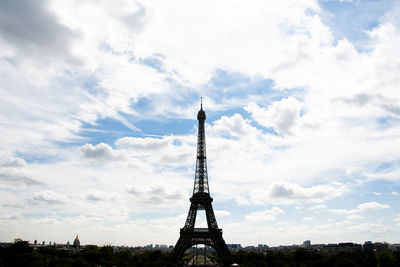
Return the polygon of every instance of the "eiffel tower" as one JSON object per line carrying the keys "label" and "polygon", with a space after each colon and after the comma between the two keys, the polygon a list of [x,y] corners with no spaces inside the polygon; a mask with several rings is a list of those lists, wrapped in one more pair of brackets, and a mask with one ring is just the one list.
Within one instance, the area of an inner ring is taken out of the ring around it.
{"label": "eiffel tower", "polygon": [[[219,228],[216,220],[212,206],[213,199],[210,195],[208,181],[206,154],[205,131],[204,123],[206,119],[206,115],[202,108],[202,101],[201,104],[201,108],[198,113],[197,118],[199,122],[198,134],[197,151],[196,168],[193,195],[190,199],[191,204],[184,227],[180,229],[180,236],[172,252],[172,256],[175,262],[180,262],[186,250],[196,244],[202,244],[210,246],[217,252],[221,260],[222,260],[231,254],[230,253],[222,236],[222,229]],[[196,215],[198,210],[205,210],[207,224],[208,228],[195,228]]]}

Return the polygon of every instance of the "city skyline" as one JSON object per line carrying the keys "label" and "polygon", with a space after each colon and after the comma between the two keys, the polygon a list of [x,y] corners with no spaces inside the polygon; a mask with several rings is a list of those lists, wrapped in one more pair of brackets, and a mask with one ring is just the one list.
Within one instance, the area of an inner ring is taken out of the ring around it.
{"label": "city skyline", "polygon": [[[0,1],[0,242],[10,242],[16,238],[65,243],[78,234],[83,244],[141,246],[149,244],[175,244],[187,215],[188,201],[192,193],[196,161],[197,115],[201,96],[207,117],[206,123],[208,176],[214,211],[226,243],[281,245],[302,243],[305,239],[318,243],[354,242],[362,244],[366,241],[399,243],[400,225],[400,93],[400,49],[400,7],[395,0],[364,1],[349,0],[228,1],[62,1],[54,0],[9,1]],[[200,218],[199,227],[206,222]]]}

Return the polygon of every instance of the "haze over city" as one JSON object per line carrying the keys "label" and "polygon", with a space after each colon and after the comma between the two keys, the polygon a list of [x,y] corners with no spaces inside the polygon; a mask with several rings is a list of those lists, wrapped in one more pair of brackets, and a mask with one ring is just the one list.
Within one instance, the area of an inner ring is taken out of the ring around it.
{"label": "haze over city", "polygon": [[[185,222],[192,194],[196,160],[197,118],[201,96],[207,117],[205,128],[207,149],[208,176],[214,211],[226,243],[247,245],[266,244],[270,246],[301,243],[306,240],[316,243],[328,243],[373,241],[399,243],[400,229],[400,76],[400,6],[396,0],[174,1],[114,1],[4,0],[0,5],[0,242],[10,242],[16,238],[61,243],[72,242],[78,233],[82,244],[140,246],[150,244],[174,245]],[[206,225],[202,216],[197,226]]]}

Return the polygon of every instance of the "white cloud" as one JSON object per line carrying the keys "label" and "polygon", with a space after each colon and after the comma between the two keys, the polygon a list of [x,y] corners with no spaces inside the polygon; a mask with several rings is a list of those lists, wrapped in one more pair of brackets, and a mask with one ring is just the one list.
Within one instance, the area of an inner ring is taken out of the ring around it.
{"label": "white cloud", "polygon": [[125,137],[124,137],[117,140],[115,143],[118,147],[128,149],[151,152],[161,150],[167,148],[170,142],[168,139],[148,138]]}
{"label": "white cloud", "polygon": [[385,209],[390,208],[390,206],[386,204],[382,204],[377,202],[371,201],[373,202],[368,202],[360,204],[357,207],[358,210],[362,212],[363,211],[374,210]]}
{"label": "white cloud", "polygon": [[30,175],[28,175],[22,170],[11,168],[0,168],[0,187],[2,188],[17,189],[22,189],[27,187],[28,186],[43,185],[43,183],[35,179],[30,177]]}
{"label": "white cloud", "polygon": [[[380,171],[369,171],[364,175],[370,180],[384,180],[397,181],[400,173],[400,171],[397,167],[393,167],[386,170]],[[385,163],[387,162],[382,162]]]}
{"label": "white cloud", "polygon": [[337,214],[350,214],[356,212],[357,212],[357,210],[353,210],[339,209],[334,209],[330,210],[330,211]]}
{"label": "white cloud", "polygon": [[43,190],[45,191],[36,192],[33,197],[33,201],[34,200],[40,203],[41,202],[48,204],[63,204],[67,203],[68,199],[66,196],[59,193],[55,192],[51,190]]}
{"label": "white cloud", "polygon": [[105,192],[93,189],[88,190],[88,191],[86,195],[86,199],[92,201],[103,201],[110,200],[112,197],[113,196]]}
{"label": "white cloud", "polygon": [[[187,137],[181,136],[166,136],[162,138],[144,137],[146,138],[132,137],[126,137],[118,139],[115,143],[119,150],[124,151],[126,150],[129,155],[137,157],[146,157],[146,161],[157,166],[180,166],[193,164],[193,156],[195,153],[195,140],[194,136],[189,142]],[[177,144],[174,144],[175,140]]]}
{"label": "white cloud", "polygon": [[18,168],[21,167],[25,167],[27,165],[25,160],[21,158],[15,157],[7,157],[7,158],[0,161],[0,167],[14,167]]}
{"label": "white cloud", "polygon": [[32,224],[43,225],[49,226],[50,225],[56,225],[58,222],[58,220],[54,218],[41,218],[39,219],[32,219],[31,222]]}
{"label": "white cloud", "polygon": [[324,204],[317,204],[319,205],[315,205],[309,208],[311,210],[316,210],[327,209],[328,207]]}
{"label": "white cloud", "polygon": [[[257,204],[277,203],[286,204],[290,204],[296,201],[306,201],[321,202],[325,200],[334,198],[340,196],[345,190],[343,186],[335,186],[319,185],[308,187],[303,187],[297,184],[293,184],[288,182],[282,182],[273,183],[263,190],[260,189],[251,191],[248,195],[248,203]],[[237,200],[238,204],[243,203],[243,197],[238,199]],[[324,206],[320,206],[317,208],[324,208]]]}
{"label": "white cloud", "polygon": [[16,213],[3,215],[0,217],[0,220],[19,220],[24,218],[22,214],[19,212],[20,213]]}
{"label": "white cloud", "polygon": [[250,202],[248,198],[244,196],[239,196],[235,199],[239,206],[240,205],[250,205]]}
{"label": "white cloud", "polygon": [[123,222],[129,219],[129,208],[119,207],[118,208],[112,209],[106,214],[105,218],[113,222]]}
{"label": "white cloud", "polygon": [[141,202],[148,204],[154,205],[173,202],[180,201],[184,199],[188,199],[188,195],[186,190],[184,188],[180,187],[173,186],[162,183],[158,183],[152,185],[143,187],[137,186],[133,186],[127,189],[127,192],[131,195],[135,197]]}
{"label": "white cloud", "polygon": [[361,223],[361,224],[350,227],[349,228],[350,230],[354,230],[359,231],[363,233],[381,233],[390,232],[390,229],[386,226],[382,224],[378,223]]}
{"label": "white cloud", "polygon": [[374,201],[370,202],[367,202],[359,204],[356,209],[349,209],[351,210],[343,209],[332,209],[331,212],[338,214],[352,214],[356,213],[369,211],[376,210],[386,209],[390,208],[390,206],[386,204],[382,204]]}
{"label": "white cloud", "polygon": [[[152,55],[155,51],[172,59],[164,61],[167,69],[176,69],[180,79],[200,83],[208,80],[215,66],[228,66],[233,69],[253,73],[270,73],[276,67],[285,63],[289,65],[293,62],[292,58],[302,53],[289,54],[284,52],[291,51],[290,46],[295,46],[300,42],[295,38],[289,40],[282,35],[282,31],[294,32],[301,36],[305,36],[307,29],[309,25],[316,25],[317,16],[313,19],[305,15],[305,10],[318,10],[318,4],[313,1],[291,1],[276,3],[261,3],[253,1],[250,3],[238,2],[234,4],[224,1],[217,3],[206,2],[188,5],[180,0],[167,3],[159,2],[151,7],[153,12],[161,15],[149,21],[147,32],[140,36],[135,48],[138,53]],[[318,39],[325,34],[315,27],[311,33]],[[220,20],[221,10],[224,10],[224,21]],[[268,36],[260,35],[259,32],[269,32]],[[213,3],[213,10],[207,7]],[[173,45],[176,41],[180,46]],[[143,45],[153,40],[149,45]],[[179,48],[185,46],[185,51]],[[273,52],[272,48],[279,48]],[[184,26],[180,21],[185,21]],[[169,40],[175,40],[172,44]]]}
{"label": "white cloud", "polygon": [[364,219],[364,217],[356,214],[352,214],[347,216],[346,215],[346,220],[348,221],[352,221],[357,220]]}
{"label": "white cloud", "polygon": [[299,119],[301,110],[301,104],[298,100],[293,97],[289,97],[279,101],[275,101],[268,109],[260,108],[257,104],[253,103],[249,104],[245,109],[249,112],[254,120],[259,124],[265,127],[273,127],[278,133],[287,134],[292,134],[291,130],[296,124]]}
{"label": "white cloud", "polygon": [[263,211],[257,212],[253,212],[247,215],[245,215],[245,221],[251,223],[256,223],[275,220],[277,215],[284,214],[285,212],[281,209],[277,207],[273,207],[269,210],[267,209]]}
{"label": "white cloud", "polygon": [[79,60],[71,54],[70,47],[75,38],[79,36],[77,33],[59,23],[56,16],[47,9],[46,3],[38,1],[31,1],[27,3],[13,2],[4,2],[0,3],[0,36],[9,44],[8,48],[8,60],[17,62],[28,57],[33,57],[39,60],[47,60],[57,58],[62,58],[71,63],[78,64]]}
{"label": "white cloud", "polygon": [[95,146],[91,144],[86,144],[80,147],[79,149],[83,154],[84,158],[96,161],[107,161],[118,160],[122,160],[126,159],[126,155],[119,151],[117,151],[113,150],[111,146],[107,144],[103,143],[100,143],[96,145]]}
{"label": "white cloud", "polygon": [[311,198],[309,199],[318,198],[327,198],[334,197],[340,195],[340,190],[339,192],[332,187],[326,186],[313,186],[308,188],[302,187],[296,184],[292,184],[285,182],[278,182],[271,185],[269,189],[271,197],[278,198]]}
{"label": "white cloud", "polygon": [[232,117],[222,116],[219,120],[215,121],[213,126],[211,129],[211,133],[215,132],[224,135],[228,135],[236,137],[243,137],[248,138],[249,135],[253,135],[258,133],[258,130],[256,128],[249,125],[249,121],[244,119],[243,118],[242,116],[238,114],[234,114]]}
{"label": "white cloud", "polygon": [[214,210],[216,217],[221,217],[230,216],[231,214],[231,212],[224,210]]}

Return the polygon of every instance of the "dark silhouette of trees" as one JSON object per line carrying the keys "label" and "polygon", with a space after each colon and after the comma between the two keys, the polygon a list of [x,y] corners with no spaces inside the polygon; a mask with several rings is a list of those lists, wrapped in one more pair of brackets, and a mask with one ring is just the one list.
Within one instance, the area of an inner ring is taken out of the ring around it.
{"label": "dark silhouette of trees", "polygon": [[10,266],[33,266],[31,265],[34,259],[33,250],[27,241],[17,241],[9,247],[5,254],[4,252],[0,253],[0,254],[5,266],[9,265]]}
{"label": "dark silhouette of trees", "polygon": [[394,254],[387,251],[379,253],[378,253],[377,257],[378,267],[383,267],[396,266],[396,262],[398,266],[399,264],[399,262],[397,262],[397,259],[395,255]]}
{"label": "dark silhouette of trees", "polygon": [[343,252],[330,256],[323,256],[315,252],[300,248],[290,253],[285,253],[269,251],[263,253],[259,252],[250,252],[240,251],[232,254],[232,259],[231,263],[236,262],[242,267],[262,266],[275,267],[285,266],[290,267],[356,267],[360,266],[361,267],[400,266],[400,252],[390,252],[390,251],[379,253],[376,255],[367,254],[361,251],[349,252]]}
{"label": "dark silhouette of trees", "polygon": [[[17,241],[9,246],[0,248],[0,267],[16,266],[49,267],[53,266],[70,267],[89,267],[100,266],[109,267],[113,266],[140,267],[176,266],[171,261],[170,254],[159,250],[136,251],[126,250],[115,251],[111,246],[98,247],[94,245],[90,245],[86,246],[80,250],[68,250],[52,247],[41,247],[34,249],[25,241]],[[393,267],[400,266],[400,251],[393,252],[388,251],[372,254],[365,253],[361,251],[349,252],[343,252],[330,256],[323,256],[315,252],[301,248],[289,253],[284,253],[271,251],[261,252],[252,252],[246,251],[232,252],[229,258],[224,259],[224,266],[228,266],[233,263],[237,263],[242,267],[278,267],[282,266],[293,267],[353,267],[357,266],[366,267]],[[215,260],[219,259],[216,254],[209,253],[208,258]],[[194,255],[187,255],[188,262]]]}

